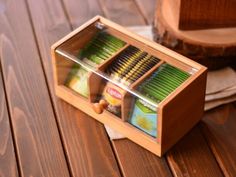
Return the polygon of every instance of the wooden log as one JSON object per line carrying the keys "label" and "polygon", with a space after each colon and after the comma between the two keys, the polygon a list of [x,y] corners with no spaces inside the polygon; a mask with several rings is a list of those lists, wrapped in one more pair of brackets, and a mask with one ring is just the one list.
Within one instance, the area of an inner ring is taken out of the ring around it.
{"label": "wooden log", "polygon": [[180,53],[206,66],[210,69],[217,69],[231,64],[236,63],[236,28],[212,29],[204,30],[186,31],[182,31],[178,29],[178,24],[176,20],[176,12],[171,10],[174,8],[170,2],[171,1],[163,0],[158,2],[155,17],[153,29],[154,35],[154,40],[159,43]]}

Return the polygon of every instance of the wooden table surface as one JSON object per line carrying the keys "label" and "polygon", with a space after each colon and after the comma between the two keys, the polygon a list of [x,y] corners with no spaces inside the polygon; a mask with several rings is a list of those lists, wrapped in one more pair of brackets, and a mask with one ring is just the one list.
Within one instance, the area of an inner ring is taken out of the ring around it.
{"label": "wooden table surface", "polygon": [[172,176],[236,176],[236,104],[232,103],[215,109],[206,113],[201,122],[162,158],[156,156],[127,139],[110,141],[106,133],[103,125],[55,96],[52,79],[52,69],[50,53],[50,45],[95,15],[100,14],[122,25],[146,25],[152,23],[155,6],[155,0],[56,0],[0,0],[0,58],[1,64],[0,71],[0,176],[53,176],[57,177],[76,176],[83,177],[104,176],[108,177],[119,176],[131,177]]}

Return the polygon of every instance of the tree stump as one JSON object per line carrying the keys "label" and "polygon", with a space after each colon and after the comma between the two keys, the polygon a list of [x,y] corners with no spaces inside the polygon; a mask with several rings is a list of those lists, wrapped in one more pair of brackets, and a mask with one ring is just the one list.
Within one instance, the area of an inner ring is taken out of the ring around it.
{"label": "tree stump", "polygon": [[236,28],[225,28],[213,29],[197,30],[185,31],[179,30],[178,26],[178,22],[176,19],[176,11],[172,8],[179,8],[178,5],[175,7],[171,1],[167,0],[159,0],[157,4],[157,8],[153,27],[154,37],[155,41],[188,57],[206,66],[210,69],[217,69],[229,65],[236,65]]}

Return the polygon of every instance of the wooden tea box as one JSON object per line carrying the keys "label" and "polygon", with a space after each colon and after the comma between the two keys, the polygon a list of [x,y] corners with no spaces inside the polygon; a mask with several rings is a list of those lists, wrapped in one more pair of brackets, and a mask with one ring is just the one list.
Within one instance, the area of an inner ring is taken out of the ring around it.
{"label": "wooden tea box", "polygon": [[107,125],[116,130],[131,140],[157,155],[161,156],[193,127],[202,117],[204,106],[204,100],[206,84],[206,68],[199,64],[160,45],[133,33],[122,27],[100,16],[96,16],[72,32],[52,46],[52,52],[55,86],[57,96],[81,110],[100,122]]}

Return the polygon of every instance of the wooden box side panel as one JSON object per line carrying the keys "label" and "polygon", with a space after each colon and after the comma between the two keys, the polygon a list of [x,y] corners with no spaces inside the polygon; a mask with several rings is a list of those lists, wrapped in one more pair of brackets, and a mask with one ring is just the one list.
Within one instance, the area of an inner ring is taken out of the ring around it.
{"label": "wooden box side panel", "polygon": [[196,73],[198,76],[192,81],[190,85],[189,85],[179,93],[171,100],[162,105],[160,109],[161,125],[160,129],[161,131],[161,142],[162,154],[164,153],[182,137],[201,119],[204,109],[205,90],[206,86],[206,73],[207,73],[205,68],[203,68],[201,73]]}
{"label": "wooden box side panel", "polygon": [[[64,78],[59,78],[57,73],[59,72],[57,67],[58,61],[58,55],[56,54],[56,50],[60,45],[65,44],[66,44],[68,40],[73,38],[74,36],[100,19],[100,16],[96,16],[90,20],[79,27],[78,28],[67,35],[60,40],[53,44],[51,47],[52,64],[53,68],[53,76],[55,88],[62,80],[65,80],[65,76],[61,76]],[[69,71],[66,71],[62,73],[67,76],[68,72]],[[65,61],[65,63],[69,63],[67,62]],[[68,68],[70,68],[71,64]]]}
{"label": "wooden box side panel", "polygon": [[56,83],[54,84],[63,85],[64,85],[68,76],[68,75],[70,72],[72,68],[72,67],[75,63],[72,61],[65,59],[64,57],[57,53],[55,53],[54,57],[55,71],[54,73],[56,80],[55,79]]}
{"label": "wooden box side panel", "polygon": [[53,82],[54,86],[54,89],[57,84],[57,79],[58,81],[57,77],[57,73],[56,75],[57,71],[56,66],[56,60],[55,51],[52,47],[51,51],[52,63],[53,78]]}

